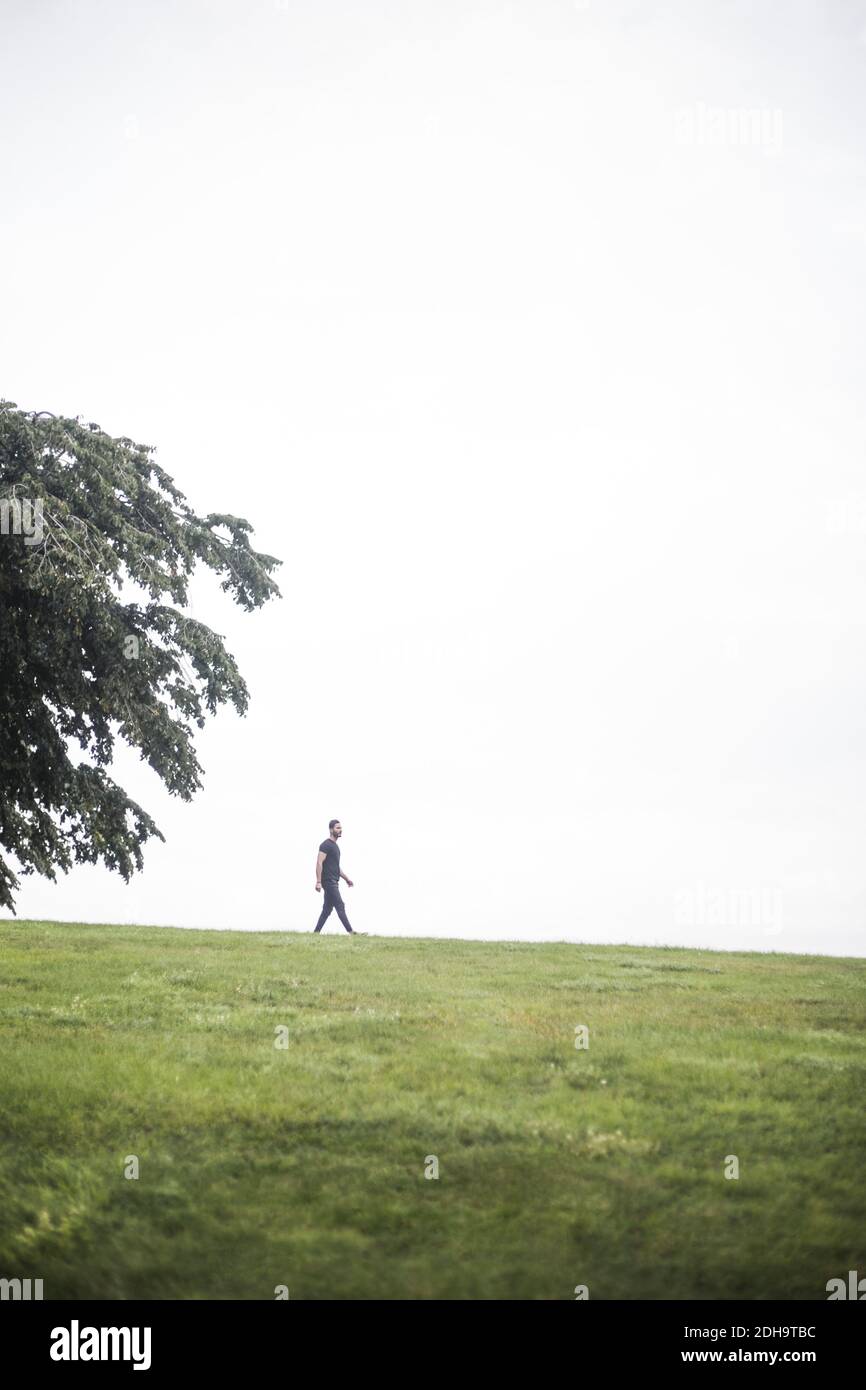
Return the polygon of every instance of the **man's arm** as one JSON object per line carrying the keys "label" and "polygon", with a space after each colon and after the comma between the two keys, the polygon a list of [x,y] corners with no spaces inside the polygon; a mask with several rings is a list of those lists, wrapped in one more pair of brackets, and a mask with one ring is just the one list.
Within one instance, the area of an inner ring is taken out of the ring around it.
{"label": "man's arm", "polygon": [[349,887],[353,887],[353,881],[342,871],[340,871],[340,877],[346,882]]}
{"label": "man's arm", "polygon": [[316,891],[322,891],[322,886],[321,878],[322,866],[326,857],[325,853],[319,850],[316,865]]}

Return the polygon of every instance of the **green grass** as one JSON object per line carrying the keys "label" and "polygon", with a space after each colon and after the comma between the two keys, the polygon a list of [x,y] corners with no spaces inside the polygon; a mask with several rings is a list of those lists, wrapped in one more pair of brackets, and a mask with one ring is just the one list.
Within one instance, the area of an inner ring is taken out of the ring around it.
{"label": "green grass", "polygon": [[[587,1284],[591,1299],[825,1299],[827,1279],[866,1269],[866,1188],[863,1183],[866,960],[676,949],[231,933],[121,926],[4,922],[0,932],[0,1276],[43,1278],[46,1298],[271,1299],[281,1283],[293,1298],[573,1298],[575,1284]],[[590,1027],[590,1049],[575,1049],[575,1026]],[[739,1180],[724,1178],[726,1155],[739,1158]],[[123,1177],[128,1154],[141,1161],[138,1180]],[[438,1158],[439,1180],[425,1180],[425,1158]],[[274,1048],[278,1025],[288,1028],[288,1047]]]}

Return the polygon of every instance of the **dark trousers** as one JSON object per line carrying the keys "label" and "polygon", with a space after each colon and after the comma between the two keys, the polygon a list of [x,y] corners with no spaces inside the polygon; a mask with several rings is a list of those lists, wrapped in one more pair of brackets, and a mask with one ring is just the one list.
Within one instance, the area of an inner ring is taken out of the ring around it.
{"label": "dark trousers", "polygon": [[338,884],[324,880],[322,884],[324,896],[324,904],[317,924],[314,930],[319,932],[334,909],[347,932],[352,932]]}

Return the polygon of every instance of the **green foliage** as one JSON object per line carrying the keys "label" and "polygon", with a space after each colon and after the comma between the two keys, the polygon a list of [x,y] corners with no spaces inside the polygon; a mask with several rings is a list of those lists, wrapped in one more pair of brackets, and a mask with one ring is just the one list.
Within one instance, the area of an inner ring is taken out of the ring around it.
{"label": "green foliage", "polygon": [[[172,793],[189,800],[202,783],[193,743],[193,730],[227,701],[243,714],[248,704],[248,688],[219,636],[184,613],[190,576],[200,563],[222,576],[222,588],[249,611],[280,593],[270,574],[281,562],[251,549],[249,522],[223,513],[197,516],[171,478],[154,461],[152,448],[106,435],[97,425],[39,412],[26,412],[0,400],[0,500],[5,506],[0,560],[0,848],[15,858],[22,874],[37,872],[51,878],[74,863],[101,861],[127,878],[142,865],[142,847],[150,837],[163,838],[153,820],[107,775],[117,737],[136,747]],[[15,872],[0,855],[0,905],[14,909]],[[30,507],[31,534],[14,522],[22,504]]]}

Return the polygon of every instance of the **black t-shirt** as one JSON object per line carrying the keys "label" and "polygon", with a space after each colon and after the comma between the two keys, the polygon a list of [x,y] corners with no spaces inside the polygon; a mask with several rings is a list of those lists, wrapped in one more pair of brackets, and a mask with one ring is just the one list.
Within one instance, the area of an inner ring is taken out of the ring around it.
{"label": "black t-shirt", "polygon": [[340,850],[335,840],[328,838],[320,845],[319,850],[327,856],[322,865],[322,880],[334,884],[339,883],[340,865]]}

